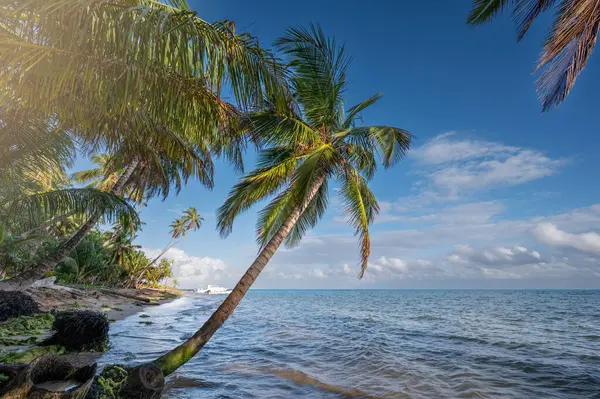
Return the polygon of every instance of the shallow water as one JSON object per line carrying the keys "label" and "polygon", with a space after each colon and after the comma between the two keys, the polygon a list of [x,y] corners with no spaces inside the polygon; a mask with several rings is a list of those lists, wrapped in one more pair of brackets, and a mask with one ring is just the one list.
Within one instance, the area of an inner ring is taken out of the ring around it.
{"label": "shallow water", "polygon": [[[234,315],[197,356],[170,378],[164,398],[493,398],[600,398],[600,291],[251,291]],[[144,310],[151,318],[131,317],[113,324],[111,330],[112,349],[103,356],[101,363],[150,361],[190,336],[216,308],[223,297],[199,295],[179,299],[162,306]],[[139,321],[153,321],[150,326]]]}

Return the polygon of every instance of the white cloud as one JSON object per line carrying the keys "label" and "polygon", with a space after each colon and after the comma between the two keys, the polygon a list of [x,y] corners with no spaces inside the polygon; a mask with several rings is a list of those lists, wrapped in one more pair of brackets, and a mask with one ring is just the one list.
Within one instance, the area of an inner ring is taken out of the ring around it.
{"label": "white cloud", "polygon": [[422,146],[411,151],[411,155],[421,162],[427,164],[440,164],[486,156],[493,156],[518,150],[516,147],[509,147],[502,144],[485,141],[469,140],[452,140],[456,136],[456,132],[449,132],[437,136]]}
{"label": "white cloud", "polygon": [[[188,255],[183,250],[176,248],[169,248],[164,257],[173,261],[173,278],[178,280],[182,288],[193,288],[201,284],[209,284],[220,281],[224,276],[228,266],[220,259],[216,258],[192,256]],[[148,249],[144,248],[143,250],[148,256],[152,258],[158,255],[162,251],[158,249]]]}
{"label": "white cloud", "polygon": [[515,246],[511,248],[499,246],[482,250],[476,250],[470,246],[460,245],[456,247],[455,252],[448,256],[448,260],[453,263],[478,266],[500,268],[505,268],[510,266],[514,266],[534,264],[542,262],[540,253],[532,249],[531,251],[522,246]]}
{"label": "white cloud", "polygon": [[571,248],[589,254],[596,255],[600,255],[600,235],[595,232],[590,232],[578,234],[569,233],[559,229],[557,226],[551,223],[541,223],[533,229],[532,233],[537,240],[547,245],[560,248]]}
{"label": "white cloud", "polygon": [[415,185],[419,192],[418,196],[421,201],[455,200],[461,198],[470,193],[485,189],[517,185],[555,174],[565,163],[565,159],[554,159],[537,150],[509,146],[499,143],[480,140],[460,139],[453,133],[447,133],[436,137],[417,149],[412,151],[412,155],[423,168],[420,173],[426,178]]}
{"label": "white cloud", "polygon": [[391,211],[395,209],[390,203],[385,203],[385,207],[380,207],[380,213],[376,219],[376,223],[403,222],[451,223],[483,223],[488,221],[494,216],[500,213],[505,207],[498,201],[487,201],[483,202],[476,202],[463,204],[444,208],[436,212],[421,214],[423,215],[400,215],[392,214]]}
{"label": "white cloud", "polygon": [[309,274],[311,277],[322,278],[326,278],[327,276],[321,269],[317,268],[315,268],[309,272]]}

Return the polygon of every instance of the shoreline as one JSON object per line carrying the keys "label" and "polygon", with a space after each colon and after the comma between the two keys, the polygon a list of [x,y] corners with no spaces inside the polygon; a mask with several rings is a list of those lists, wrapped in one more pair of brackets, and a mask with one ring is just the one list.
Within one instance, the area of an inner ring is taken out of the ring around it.
{"label": "shoreline", "polygon": [[155,289],[151,288],[133,289],[113,289],[60,286],[56,285],[48,287],[29,288],[25,292],[36,301],[43,312],[57,311],[88,310],[98,311],[104,313],[110,321],[117,321],[142,311],[145,306],[158,306],[169,302],[183,295],[181,291],[174,289]]}
{"label": "shoreline", "polygon": [[[182,292],[176,289],[153,289],[149,288],[135,289],[111,289],[52,285],[48,286],[29,288],[24,292],[32,297],[39,307],[41,313],[87,310],[97,311],[105,314],[111,324],[115,322],[144,311],[150,307],[168,303],[182,296]],[[104,352],[68,352],[60,356],[67,356],[75,364],[84,365],[94,363],[102,356]],[[0,344],[0,353],[23,353],[31,349],[40,347],[35,343],[30,344],[9,346]],[[50,335],[52,329],[40,331],[31,331],[31,334],[19,334],[18,338],[22,339],[35,336],[38,340]]]}

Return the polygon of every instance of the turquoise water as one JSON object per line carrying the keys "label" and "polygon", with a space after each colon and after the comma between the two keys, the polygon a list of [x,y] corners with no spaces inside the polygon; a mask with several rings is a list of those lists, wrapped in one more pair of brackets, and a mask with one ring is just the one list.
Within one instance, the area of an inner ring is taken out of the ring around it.
{"label": "turquoise water", "polygon": [[[509,398],[600,398],[600,291],[333,291],[251,291],[232,317],[201,352],[170,379],[164,398]],[[190,336],[216,308],[223,297],[197,295],[178,299],[172,303],[143,311],[151,318],[130,317],[112,325],[111,350],[102,358],[101,363],[150,361]],[[138,322],[150,320],[154,324],[145,325]]]}

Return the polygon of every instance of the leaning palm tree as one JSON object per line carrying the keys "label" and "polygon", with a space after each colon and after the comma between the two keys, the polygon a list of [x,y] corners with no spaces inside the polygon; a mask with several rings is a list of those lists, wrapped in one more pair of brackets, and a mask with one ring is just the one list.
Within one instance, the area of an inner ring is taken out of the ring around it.
{"label": "leaning palm tree", "polygon": [[144,268],[140,272],[134,282],[134,286],[138,286],[140,281],[144,276],[145,273],[159,260],[164,256],[166,252],[178,243],[191,231],[197,231],[201,226],[204,220],[193,206],[184,211],[182,216],[174,221],[170,226],[171,239],[165,248]]}
{"label": "leaning palm tree", "polygon": [[467,22],[472,25],[479,25],[487,22],[505,10],[510,8],[517,27],[517,41],[521,40],[530,28],[534,20],[544,12],[556,9],[554,20],[550,31],[546,40],[535,71],[542,71],[537,83],[538,93],[541,99],[544,111],[548,110],[561,104],[571,92],[577,78],[584,68],[596,44],[600,25],[600,6],[597,0],[473,0],[472,9]]}
{"label": "leaning palm tree", "polygon": [[[123,170],[108,192],[121,196],[132,181],[154,182],[138,191],[167,194],[171,185],[180,187],[189,176],[196,176],[209,187],[212,183],[212,165],[205,155],[225,151],[218,146],[229,141],[239,142],[239,109],[221,99],[223,88],[229,88],[238,107],[259,106],[265,97],[281,99],[285,90],[285,71],[273,55],[259,47],[256,39],[246,34],[237,34],[231,22],[209,23],[201,19],[190,9],[185,0],[90,0],[11,0],[0,2],[0,100],[9,113],[19,109],[30,109],[42,114],[44,122],[60,121],[83,143],[84,149],[92,153],[100,151],[122,155],[115,158],[115,169]],[[44,261],[36,273],[0,283],[0,289],[20,288],[47,271],[74,248],[99,220],[99,214],[95,214],[86,221],[75,235],[61,246],[51,258]],[[239,158],[239,150],[225,153]],[[157,169],[170,172],[165,174],[152,174]]]}
{"label": "leaning palm tree", "polygon": [[376,95],[343,112],[343,94],[346,88],[346,72],[349,62],[343,47],[337,46],[334,40],[326,38],[320,28],[314,26],[309,29],[291,29],[275,45],[290,58],[290,65],[296,74],[292,77],[293,97],[299,108],[282,113],[274,109],[250,114],[255,133],[265,146],[260,155],[259,168],[245,176],[232,190],[225,203],[218,211],[218,226],[223,236],[230,233],[235,217],[267,196],[275,195],[274,199],[260,212],[257,228],[260,250],[258,256],[227,298],[197,332],[187,341],[155,361],[164,373],[168,375],[196,354],[230,316],[283,241],[289,246],[297,245],[307,230],[317,224],[327,208],[330,182],[335,179],[341,186],[340,193],[345,204],[345,213],[360,239],[361,276],[365,273],[370,253],[369,226],[380,209],[368,183],[377,169],[376,157],[378,153],[386,168],[398,163],[409,147],[412,135],[403,129],[385,126],[356,126],[360,113],[379,100],[381,95]]}
{"label": "leaning palm tree", "polygon": [[[96,215],[108,217],[127,216],[133,225],[140,224],[136,211],[118,196],[90,188],[76,189],[51,183],[55,176],[61,181],[65,166],[70,164],[73,158],[74,150],[69,135],[58,125],[51,129],[41,121],[38,114],[23,111],[19,112],[7,113],[0,108],[0,229],[6,237],[11,237],[10,245],[14,247],[19,243],[30,245],[33,239],[38,240],[46,235],[46,227],[53,225],[67,215],[77,215],[84,218]],[[10,279],[1,283],[4,287]],[[1,242],[0,252],[4,251]]]}

